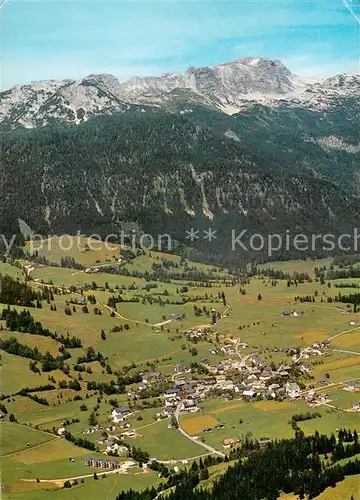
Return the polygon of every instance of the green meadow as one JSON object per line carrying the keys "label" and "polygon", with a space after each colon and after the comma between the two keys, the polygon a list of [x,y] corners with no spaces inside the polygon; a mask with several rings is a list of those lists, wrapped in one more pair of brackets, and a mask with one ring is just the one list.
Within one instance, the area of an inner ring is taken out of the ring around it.
{"label": "green meadow", "polygon": [[[303,384],[328,394],[330,403],[310,409],[304,400],[293,402],[262,401],[249,403],[236,398],[229,400],[219,397],[206,398],[197,413],[180,415],[180,423],[189,433],[218,450],[223,450],[222,441],[227,438],[290,438],[295,434],[290,424],[292,415],[317,410],[322,416],[298,423],[306,435],[318,431],[330,434],[340,428],[359,429],[359,413],[350,411],[354,402],[360,399],[360,393],[345,391],[348,381],[360,378],[360,314],[351,312],[346,304],[331,302],[335,295],[353,292],[352,283],[360,284],[360,280],[333,280],[322,285],[317,281],[287,285],[287,280],[274,280],[265,276],[252,277],[247,284],[240,284],[223,269],[187,261],[175,255],[153,252],[137,256],[122,267],[130,273],[151,273],[164,259],[173,263],[169,271],[185,275],[181,279],[161,281],[154,277],[135,277],[107,273],[105,265],[117,265],[123,249],[116,245],[110,252],[100,244],[98,250],[85,250],[86,240],[80,240],[79,246],[65,254],[86,267],[99,267],[99,272],[92,274],[79,270],[48,266],[40,267],[31,272],[29,285],[39,292],[45,284],[65,291],[55,294],[51,305],[42,300],[42,308],[29,308],[33,317],[52,332],[78,337],[83,347],[67,349],[71,357],[65,361],[69,372],[57,371],[35,373],[29,369],[30,359],[1,352],[1,393],[7,396],[2,400],[8,413],[0,424],[2,445],[3,499],[45,500],[49,497],[79,499],[112,498],[123,489],[141,489],[158,483],[157,474],[136,468],[125,475],[113,475],[95,480],[91,476],[68,491],[53,482],[36,483],[36,479],[53,480],[95,473],[84,465],[84,457],[104,455],[106,444],[99,445],[99,451],[95,452],[76,446],[53,433],[68,420],[67,429],[76,437],[95,443],[110,423],[113,404],[127,406],[131,403],[127,392],[137,390],[138,383],[128,385],[124,394],[108,395],[87,389],[87,382],[114,384],[121,370],[159,372],[161,379],[159,396],[136,400],[138,407],[128,421],[137,436],[126,439],[127,444],[143,449],[151,456],[164,461],[191,459],[207,452],[202,446],[187,439],[169,425],[169,419],[155,422],[154,415],[162,411],[161,396],[163,389],[171,384],[175,366],[182,363],[186,368],[204,359],[215,366],[225,359],[222,353],[213,354],[209,351],[232,338],[248,343],[248,348],[239,350],[240,356],[256,352],[269,363],[288,364],[291,360],[282,349],[297,347],[301,349],[334,336],[325,354],[301,359],[314,364],[310,378],[302,377]],[[61,343],[48,337],[8,330],[2,321],[0,337],[4,341],[12,337],[20,343],[57,357]],[[332,259],[266,263],[261,269],[277,269],[288,273],[305,272],[314,278],[314,267],[330,266]],[[75,366],[90,346],[101,353],[106,362],[92,361],[83,364],[88,371],[78,372]],[[51,262],[60,263],[63,256],[58,240],[38,251]],[[185,331],[206,326],[210,328],[211,340],[201,340],[194,344],[187,339]],[[48,406],[16,392],[25,387],[32,388],[53,383],[56,389],[32,392],[35,398],[46,398]],[[20,268],[1,262],[0,272],[23,281],[24,275]],[[186,274],[189,268],[212,276],[206,283],[189,279]],[[96,304],[89,304],[87,313],[76,302],[82,293],[95,296]],[[93,412],[101,429],[89,435],[82,434]],[[120,294],[123,301],[116,304],[116,315],[107,307],[109,298]],[[60,388],[59,381],[68,381],[79,379],[80,389]],[[221,318],[213,326],[210,312],[213,307]],[[315,302],[300,302],[295,299],[307,295],[315,297]],[[223,424],[223,428],[204,433],[206,426],[214,427],[217,422]],[[183,319],[169,321],[170,314],[180,313]],[[325,491],[320,500],[338,499]],[[346,481],[353,495],[357,498],[353,483]],[[326,373],[328,385],[321,385],[320,380]],[[9,413],[13,413],[18,422],[9,422]],[[331,492],[344,492],[341,483]],[[338,283],[349,284],[349,288],[335,288]],[[292,316],[293,311],[302,312],[300,316]],[[114,433],[123,432],[117,424]],[[22,311],[22,305],[10,306]],[[68,306],[72,314],[64,314]],[[219,294],[225,294],[224,304]]]}

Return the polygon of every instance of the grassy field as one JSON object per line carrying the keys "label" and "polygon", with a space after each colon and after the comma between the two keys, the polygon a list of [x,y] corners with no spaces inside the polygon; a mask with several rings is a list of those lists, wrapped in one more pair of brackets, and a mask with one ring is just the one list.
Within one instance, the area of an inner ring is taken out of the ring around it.
{"label": "grassy field", "polygon": [[[325,355],[305,359],[314,363],[313,378],[304,380],[306,384],[318,386],[320,379],[326,372],[330,386],[321,387],[336,408],[325,406],[316,407],[322,416],[298,424],[307,435],[317,430],[329,434],[339,428],[359,428],[359,413],[347,412],[360,395],[346,391],[344,382],[360,377],[360,315],[346,312],[346,305],[327,301],[339,293],[333,281],[330,286],[314,282],[288,286],[287,280],[277,280],[276,287],[268,277],[255,277],[241,287],[246,293],[239,293],[240,284],[232,285],[225,271],[201,264],[181,260],[178,256],[153,252],[136,257],[124,267],[130,272],[150,273],[163,259],[172,261],[177,267],[169,268],[174,272],[182,272],[191,267],[216,274],[220,279],[203,284],[185,279],[164,282],[106,273],[102,267],[97,274],[57,267],[41,267],[32,272],[31,286],[40,291],[42,282],[64,287],[77,286],[77,293],[54,294],[55,312],[45,300],[41,309],[31,307],[31,314],[46,328],[60,334],[75,336],[81,340],[82,347],[68,350],[71,356],[67,361],[68,375],[59,370],[38,374],[29,370],[29,359],[1,352],[1,393],[8,395],[3,401],[9,413],[14,413],[18,423],[1,422],[4,490],[3,498],[24,500],[61,498],[70,493],[56,488],[55,484],[26,482],[21,479],[51,479],[92,473],[82,460],[93,453],[42,431],[57,429],[67,420],[76,419],[80,421],[68,424],[68,429],[75,437],[82,437],[92,411],[103,430],[109,424],[113,397],[85,389],[88,381],[117,383],[117,371],[133,366],[132,370],[159,372],[162,384],[160,394],[171,382],[175,366],[181,363],[187,368],[205,358],[214,366],[224,360],[223,353],[211,354],[210,349],[232,337],[246,342],[249,347],[240,351],[241,356],[255,351],[269,363],[286,364],[292,360],[280,349],[286,347],[304,347],[336,335]],[[198,413],[181,415],[181,424],[188,433],[221,451],[224,438],[289,438],[295,435],[290,423],[292,415],[309,411],[307,402],[271,401],[247,403],[239,399],[229,400],[214,396],[202,402]],[[180,460],[202,455],[205,451],[201,446],[188,440],[173,428],[168,428],[169,420],[154,422],[154,415],[162,409],[156,401],[156,408],[138,409],[128,421],[137,432],[137,437],[126,439],[129,445],[139,447],[160,460]],[[122,489],[140,489],[159,481],[154,473],[144,473],[139,469],[128,474],[96,480],[91,478],[71,489],[70,499],[112,498]],[[34,387],[80,377],[74,366],[90,345],[105,357],[104,367],[97,360],[83,365],[92,372],[81,372],[80,380],[81,390],[59,389],[37,392],[32,395],[46,398],[49,407],[36,402],[27,397],[11,395],[26,387]],[[115,264],[123,249],[116,245],[110,252],[102,246],[97,250],[84,251],[86,240],[80,240],[79,245],[66,254],[87,267]],[[0,339],[16,338],[19,342],[57,357],[60,344],[51,338],[4,330],[0,331]],[[280,269],[286,272],[305,272],[314,277],[314,267],[330,266],[331,260],[303,261],[265,264],[264,268]],[[77,300],[82,287],[86,296],[94,294],[97,304],[88,304],[89,313],[83,313],[77,304],[71,315],[64,314],[68,302]],[[193,344],[185,338],[185,329],[211,326],[212,340]],[[39,252],[53,262],[60,262],[62,255],[58,240]],[[212,327],[210,314],[196,315],[194,306],[227,313]],[[120,289],[123,300],[116,305],[118,315],[111,317],[107,304],[110,296],[118,296]],[[127,391],[136,391],[138,384],[128,385],[124,394],[114,396],[118,405],[130,405]],[[0,264],[0,273],[22,278],[22,270],[7,264]],[[316,295],[316,302],[296,302],[295,296]],[[102,434],[100,430],[85,437],[95,443]],[[182,320],[167,322],[172,313],[182,314]],[[343,483],[348,485],[355,499],[358,493],[347,478]],[[303,311],[301,316],[282,316],[284,312]],[[334,500],[337,496],[320,496],[321,500]],[[342,483],[330,492],[343,492]],[[226,298],[226,305],[218,298],[223,292]],[[99,446],[99,454],[105,451],[106,444]],[[224,424],[222,429],[213,429],[217,423]],[[349,293],[352,288],[342,288],[341,293]],[[95,315],[95,307],[101,310],[101,315]],[[123,432],[117,424],[114,433]],[[203,432],[206,427],[213,428],[212,432]],[[187,291],[180,289],[185,282]],[[150,284],[155,286],[149,290],[145,288]],[[106,339],[100,337],[103,329]],[[20,311],[24,307],[12,306]]]}
{"label": "grassy field", "polygon": [[308,273],[311,278],[314,278],[314,267],[321,267],[326,266],[328,269],[334,260],[331,258],[323,258],[325,259],[312,260],[312,259],[274,262],[258,265],[259,269],[269,269],[280,270],[291,275],[295,272],[300,273]]}
{"label": "grassy field", "polygon": [[0,274],[4,275],[8,275],[15,279],[23,279],[23,273],[21,269],[12,265],[8,264],[9,263],[0,262]]}
{"label": "grassy field", "polygon": [[[196,435],[207,443],[218,449],[222,449],[222,441],[226,438],[242,439],[248,434],[258,439],[265,438],[290,438],[294,436],[294,432],[290,425],[291,415],[308,412],[309,408],[303,400],[293,403],[285,401],[281,403],[273,401],[264,401],[253,403],[246,403],[240,400],[227,401],[219,400],[210,400],[201,405],[201,415],[184,415],[181,419],[181,424],[190,434]],[[317,418],[299,423],[300,427],[307,435],[312,434],[317,430],[329,435],[335,433],[336,429],[346,427],[353,429],[359,426],[359,415],[355,413],[350,413],[323,406],[315,409],[321,414],[321,418]],[[220,429],[213,428],[218,423],[224,424],[224,428]],[[204,432],[205,427],[213,427],[212,432]]]}
{"label": "grassy field", "polygon": [[6,340],[11,338],[15,338],[18,342],[26,345],[32,348],[37,347],[44,355],[48,350],[53,356],[57,356],[59,353],[59,348],[62,345],[55,340],[49,337],[34,335],[27,333],[25,333],[4,331],[0,333],[0,339]]}
{"label": "grassy field", "polygon": [[77,457],[73,463],[68,460],[56,460],[52,462],[45,462],[30,464],[24,464],[14,459],[5,459],[1,461],[3,476],[6,482],[2,497],[7,499],[34,500],[45,500],[50,497],[58,499],[69,498],[79,500],[86,498],[94,500],[101,498],[112,498],[115,493],[130,489],[140,490],[157,483],[157,479],[154,473],[143,474],[140,469],[136,468],[126,475],[113,474],[103,478],[100,470],[98,474],[99,478],[96,482],[92,476],[79,481],[78,486],[74,486],[70,491],[62,489],[50,482],[44,483],[26,482],[22,479],[37,477],[52,479],[54,470],[58,471],[59,475],[55,477],[70,478],[79,475],[88,475],[95,472],[83,464],[83,459]]}
{"label": "grassy field", "polygon": [[354,500],[360,500],[360,475],[347,477],[333,488],[328,488],[316,498],[319,500],[344,500],[353,496]]}
{"label": "grassy field", "polygon": [[9,455],[25,449],[34,447],[55,439],[51,434],[46,433],[15,423],[2,422],[0,425],[1,437],[1,456]]}
{"label": "grassy field", "polygon": [[187,440],[174,428],[169,429],[167,419],[142,429],[138,430],[140,437],[131,440],[131,445],[140,446],[147,450],[151,457],[155,457],[159,460],[178,460],[197,456],[203,454],[204,450],[198,445]]}
{"label": "grassy field", "polygon": [[[47,374],[41,373],[40,375],[29,370],[29,360],[12,355],[2,351],[1,354],[1,392],[5,394],[13,394],[25,387],[37,387],[37,386],[49,383]],[[61,374],[57,370],[51,373],[56,378],[61,379],[66,378],[62,372]]]}
{"label": "grassy field", "polygon": [[51,262],[60,264],[61,258],[65,256],[74,258],[76,262],[88,267],[103,263],[107,260],[111,262],[120,257],[121,249],[120,245],[110,243],[107,245],[97,240],[83,237],[64,237],[60,238],[54,237],[46,240],[30,242],[25,247],[29,253],[33,250],[38,252],[39,255],[44,257]]}

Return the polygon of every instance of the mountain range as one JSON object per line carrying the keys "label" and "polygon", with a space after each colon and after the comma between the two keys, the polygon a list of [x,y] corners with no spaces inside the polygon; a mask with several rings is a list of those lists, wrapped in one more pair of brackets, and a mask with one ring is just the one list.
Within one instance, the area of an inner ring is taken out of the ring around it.
{"label": "mountain range", "polygon": [[46,124],[55,119],[78,125],[94,115],[129,111],[129,105],[150,105],[171,109],[179,94],[188,103],[194,103],[232,115],[257,101],[274,106],[290,101],[295,105],[303,105],[320,109],[327,106],[337,97],[355,95],[359,94],[360,75],[340,75],[318,82],[311,83],[303,81],[291,73],[281,61],[262,58],[247,57],[213,67],[189,68],[184,75],[176,73],[168,73],[158,77],[135,77],[122,83],[114,76],[109,74],[91,75],[79,80],[46,81],[15,87],[0,94],[0,122],[5,126],[22,126],[28,128]]}
{"label": "mountain range", "polygon": [[[212,227],[225,238],[234,227],[262,231],[342,232],[356,225],[360,215],[359,159],[360,155],[360,75],[345,74],[315,82],[301,81],[278,60],[248,57],[209,68],[190,68],[183,74],[166,74],[160,77],[133,78],[122,83],[113,75],[91,75],[80,80],[48,81],[15,87],[0,94],[0,121],[3,129],[0,196],[3,232],[13,232],[19,219],[25,220],[36,232],[107,232],[134,225],[141,230],[151,232],[169,232],[183,245],[188,245],[185,231],[191,227],[202,229]],[[210,251],[204,242],[198,242],[199,252],[226,255],[223,240],[216,242]]]}

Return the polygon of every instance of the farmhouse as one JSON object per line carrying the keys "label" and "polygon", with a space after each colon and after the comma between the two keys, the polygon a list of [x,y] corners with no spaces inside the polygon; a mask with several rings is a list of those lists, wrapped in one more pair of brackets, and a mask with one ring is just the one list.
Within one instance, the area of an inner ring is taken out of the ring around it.
{"label": "farmhouse", "polygon": [[233,354],[235,351],[234,346],[230,344],[226,344],[228,345],[223,345],[220,350],[225,354]]}
{"label": "farmhouse", "polygon": [[260,374],[259,379],[263,381],[270,380],[272,377],[273,376],[271,371],[267,370],[265,370]]}
{"label": "farmhouse", "polygon": [[116,423],[123,422],[123,421],[125,417],[130,415],[133,412],[127,407],[119,407],[113,409],[112,414],[113,421]]}
{"label": "farmhouse", "polygon": [[174,371],[177,373],[181,373],[185,371],[185,369],[184,365],[180,363],[181,364],[176,364],[174,368]]}
{"label": "farmhouse", "polygon": [[106,454],[113,455],[122,456],[126,456],[128,452],[128,448],[127,447],[114,442],[109,442],[105,451]]}
{"label": "farmhouse", "polygon": [[255,396],[256,396],[256,392],[254,390],[250,389],[251,390],[247,390],[243,391],[243,396],[247,398],[251,398]]}
{"label": "farmhouse", "polygon": [[184,403],[184,410],[190,412],[196,412],[200,410],[198,406],[197,408],[196,402],[192,400],[186,400]]}
{"label": "farmhouse", "polygon": [[268,388],[269,391],[275,391],[280,388],[280,385],[276,383],[269,385]]}
{"label": "farmhouse", "polygon": [[90,428],[86,428],[82,430],[83,434],[90,434],[94,432],[94,430]]}
{"label": "farmhouse", "polygon": [[300,395],[300,388],[298,384],[293,382],[287,382],[285,387],[286,393],[287,396],[291,399],[295,399],[299,397]]}
{"label": "farmhouse", "polygon": [[90,274],[94,274],[99,272],[100,271],[99,268],[95,267],[96,268],[87,268],[85,271],[85,273]]}
{"label": "farmhouse", "polygon": [[225,438],[222,442],[222,446],[226,449],[228,449],[232,447],[238,443],[238,440],[234,438]]}
{"label": "farmhouse", "polygon": [[136,437],[136,433],[133,431],[127,431],[123,433],[123,436],[126,437],[131,438]]}
{"label": "farmhouse", "polygon": [[300,369],[302,372],[303,373],[307,373],[307,374],[311,373],[313,369],[313,365],[310,363],[302,363],[300,367]]}
{"label": "farmhouse", "polygon": [[175,411],[177,406],[175,405],[168,405],[164,407],[162,411],[162,416],[167,417],[169,417],[174,414]]}
{"label": "farmhouse", "polygon": [[306,398],[307,402],[309,402],[309,403],[314,401],[316,397],[315,391],[314,390],[310,390],[307,395]]}
{"label": "farmhouse", "polygon": [[178,398],[180,395],[180,389],[176,388],[171,388],[173,389],[168,389],[164,392],[163,396],[165,399]]}
{"label": "farmhouse", "polygon": [[271,444],[271,439],[261,439],[259,440],[258,441],[259,445],[262,447],[263,447],[269,444],[270,442]]}
{"label": "farmhouse", "polygon": [[170,314],[170,319],[173,320],[181,320],[182,318],[182,314],[172,313],[174,314]]}
{"label": "farmhouse", "polygon": [[225,390],[233,390],[234,388],[234,384],[232,380],[220,380],[222,381],[218,381],[216,385],[219,388]]}
{"label": "farmhouse", "polygon": [[355,381],[351,381],[348,383],[347,390],[352,391],[356,391],[358,387],[357,383]]}

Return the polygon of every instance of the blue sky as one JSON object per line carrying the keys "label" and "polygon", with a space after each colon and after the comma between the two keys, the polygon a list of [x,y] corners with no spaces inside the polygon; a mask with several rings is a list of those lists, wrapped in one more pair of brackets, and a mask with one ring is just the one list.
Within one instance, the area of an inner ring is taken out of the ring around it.
{"label": "blue sky", "polygon": [[182,72],[190,66],[213,65],[245,56],[260,56],[281,59],[294,73],[308,77],[327,76],[341,72],[359,72],[360,29],[356,14],[360,20],[359,0],[346,0],[353,9],[353,16],[341,0],[284,0],[280,1],[260,0],[234,1],[141,1],[44,0],[40,1],[22,0],[7,0],[2,9],[2,85],[4,89],[14,85],[41,79],[80,78],[91,73],[111,73],[123,80],[132,76],[156,75],[176,71]]}

